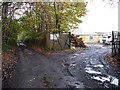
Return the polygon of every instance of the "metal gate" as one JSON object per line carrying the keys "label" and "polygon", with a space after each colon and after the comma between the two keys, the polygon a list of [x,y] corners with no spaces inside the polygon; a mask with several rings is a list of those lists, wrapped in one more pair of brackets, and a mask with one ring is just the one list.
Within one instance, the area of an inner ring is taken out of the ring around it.
{"label": "metal gate", "polygon": [[120,53],[120,32],[116,31],[112,31],[112,52],[113,56],[119,53]]}

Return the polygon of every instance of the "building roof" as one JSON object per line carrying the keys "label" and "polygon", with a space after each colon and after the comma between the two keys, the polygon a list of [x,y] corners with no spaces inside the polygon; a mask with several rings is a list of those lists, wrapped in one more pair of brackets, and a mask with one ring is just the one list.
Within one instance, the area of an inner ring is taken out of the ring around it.
{"label": "building roof", "polygon": [[79,33],[75,34],[77,35],[99,35],[97,33],[93,32],[81,32]]}

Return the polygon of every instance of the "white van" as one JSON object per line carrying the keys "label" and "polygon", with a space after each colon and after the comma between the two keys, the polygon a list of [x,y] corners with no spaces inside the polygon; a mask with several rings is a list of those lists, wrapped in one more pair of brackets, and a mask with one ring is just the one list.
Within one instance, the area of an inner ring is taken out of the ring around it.
{"label": "white van", "polygon": [[106,34],[103,34],[102,39],[102,43],[105,44],[109,44],[110,45],[112,41],[112,34],[110,33]]}

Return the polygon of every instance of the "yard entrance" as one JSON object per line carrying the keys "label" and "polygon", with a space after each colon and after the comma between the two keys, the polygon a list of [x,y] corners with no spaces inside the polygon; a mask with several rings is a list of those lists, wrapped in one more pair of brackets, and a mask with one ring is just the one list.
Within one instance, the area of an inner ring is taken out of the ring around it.
{"label": "yard entrance", "polygon": [[71,49],[73,47],[85,47],[84,43],[82,39],[83,38],[79,38],[73,34],[72,34],[69,32],[61,32],[59,33],[49,33],[46,37],[46,43],[48,48],[54,50],[60,50]]}
{"label": "yard entrance", "polygon": [[57,50],[70,49],[70,44],[71,40],[70,37],[70,33],[68,32],[58,32],[56,33],[48,33],[46,36],[46,43],[47,47],[51,50]]}

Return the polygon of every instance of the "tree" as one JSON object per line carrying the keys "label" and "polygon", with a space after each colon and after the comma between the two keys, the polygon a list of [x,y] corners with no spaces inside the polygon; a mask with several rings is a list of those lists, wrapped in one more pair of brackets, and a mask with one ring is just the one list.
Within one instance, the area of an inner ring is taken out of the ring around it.
{"label": "tree", "polygon": [[[5,3],[3,4],[2,21],[6,21],[4,22],[3,23],[3,42],[8,44],[13,41],[17,41],[17,35],[19,38],[19,40],[23,40],[22,39],[27,42],[37,42],[41,40],[45,39],[45,37],[46,33],[51,32],[66,32],[70,30],[70,29],[77,28],[75,27],[79,24],[77,23],[82,23],[81,19],[80,18],[86,14],[86,5],[88,5],[84,2],[43,2],[19,3],[14,3],[10,2],[12,3]],[[16,16],[18,17],[19,15],[19,18],[16,18]],[[20,13],[21,11],[22,13],[22,14]],[[8,27],[5,27],[6,26]]]}

